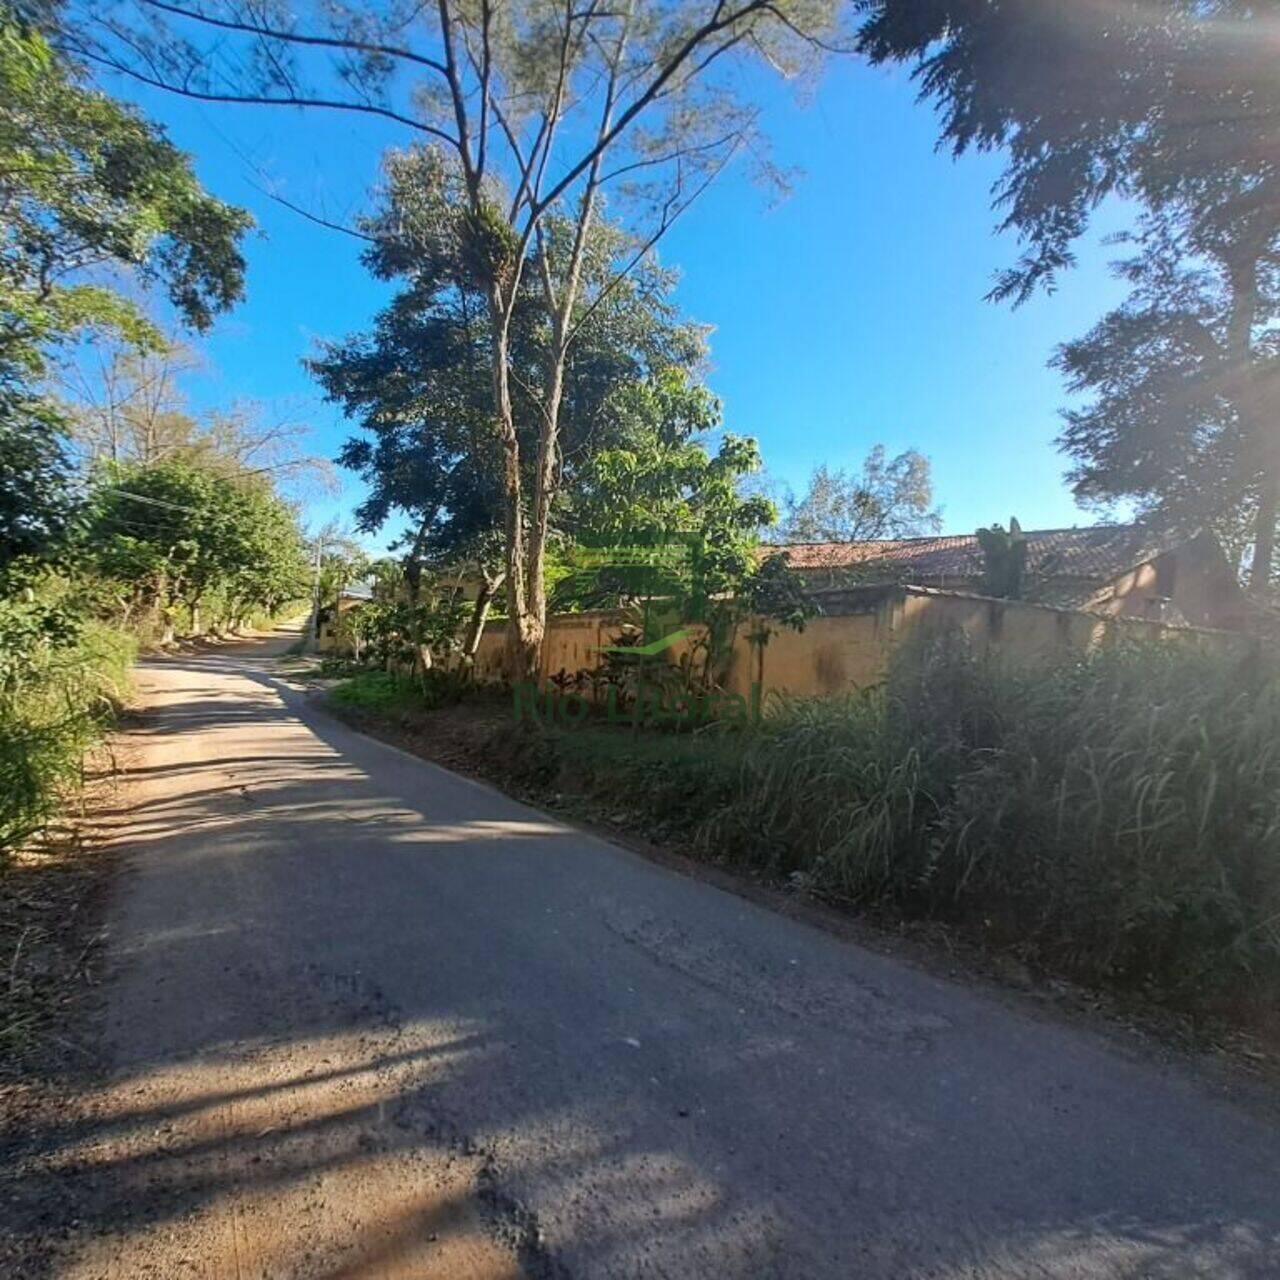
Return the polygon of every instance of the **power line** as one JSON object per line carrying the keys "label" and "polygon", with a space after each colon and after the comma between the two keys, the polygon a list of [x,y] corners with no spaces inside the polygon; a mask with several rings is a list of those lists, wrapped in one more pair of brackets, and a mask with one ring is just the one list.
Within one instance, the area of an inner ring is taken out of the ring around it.
{"label": "power line", "polygon": [[197,508],[150,497],[112,486],[107,486],[105,490],[119,496],[129,498],[147,505],[195,514],[201,514]]}

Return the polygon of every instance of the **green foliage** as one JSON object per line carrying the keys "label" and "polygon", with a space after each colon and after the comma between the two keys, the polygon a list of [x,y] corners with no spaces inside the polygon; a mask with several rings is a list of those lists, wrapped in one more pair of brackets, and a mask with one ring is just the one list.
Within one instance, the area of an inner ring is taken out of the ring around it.
{"label": "green foliage", "polygon": [[331,653],[323,656],[318,669],[319,677],[329,679],[345,679],[366,673],[369,669],[368,664],[357,658]]}
{"label": "green foliage", "polygon": [[403,599],[376,599],[353,608],[345,614],[340,629],[345,630],[356,652],[372,660],[408,668],[420,665],[424,651],[431,654],[434,662],[458,652],[463,624],[470,609],[469,603],[446,593],[428,592],[426,598],[413,603]]}
{"label": "green foliage", "polygon": [[187,321],[200,330],[241,297],[244,265],[236,244],[251,222],[247,215],[208,196],[199,186],[189,160],[135,110],[83,85],[76,70],[51,47],[43,35],[15,18],[8,7],[0,10],[0,194],[7,231],[0,266],[5,310],[9,312],[4,355],[10,356],[10,343],[25,343],[25,359],[40,345],[93,324],[113,328],[141,341],[150,332],[139,312],[118,293],[88,284],[66,284],[66,275],[107,262],[133,267],[145,281],[162,280],[172,303]]}
{"label": "green foliage", "polygon": [[8,378],[0,361],[0,571],[20,557],[41,553],[58,544],[74,513],[72,467],[60,434],[62,422],[47,401],[26,391],[19,380]]}
{"label": "green foliage", "polygon": [[[388,158],[385,206],[366,226],[376,240],[366,259],[377,275],[402,283],[401,292],[377,318],[372,332],[323,346],[309,367],[331,399],[360,424],[361,434],[346,442],[338,460],[366,480],[370,494],[357,510],[358,526],[367,533],[380,529],[395,511],[407,515],[414,532],[405,540],[411,554],[437,566],[458,559],[478,559],[487,566],[501,563],[502,449],[494,427],[492,349],[485,275],[469,257],[459,223],[468,219],[435,151],[416,147]],[[706,353],[703,330],[682,320],[671,298],[676,276],[648,255],[625,281],[615,279],[618,262],[633,246],[614,226],[600,222],[590,231],[573,359],[567,367],[561,421],[564,483],[572,493],[588,460],[626,433],[630,412],[626,397],[650,378],[696,369]],[[540,395],[548,354],[548,334],[536,263],[530,258],[515,303],[509,346],[515,426],[525,455],[523,481],[530,485],[538,433],[544,421]],[[564,230],[553,219],[546,232],[552,244],[564,239]]]}
{"label": "green foliage", "polygon": [[[96,58],[163,87],[220,100],[345,109],[398,122],[431,139],[430,147],[402,153],[387,166],[393,206],[367,227],[376,242],[369,261],[383,277],[411,275],[419,286],[418,305],[481,295],[474,326],[491,357],[485,432],[467,441],[459,459],[478,476],[499,445],[510,675],[535,671],[547,617],[545,561],[556,503],[575,451],[561,433],[567,381],[583,354],[585,333],[621,297],[634,292],[634,275],[658,240],[740,150],[752,156],[758,173],[777,177],[757,129],[763,113],[741,92],[757,77],[728,71],[734,61],[757,59],[770,71],[790,76],[819,63],[838,29],[840,7],[831,0],[746,0],[736,6],[702,0],[551,12],[540,4],[492,6],[443,1],[416,11],[410,23],[396,4],[327,7],[297,27],[298,15],[281,10],[268,25],[185,10],[171,29],[162,15],[114,10],[103,20],[87,3],[73,6]],[[633,215],[605,254],[598,236],[607,198]],[[429,533],[439,507],[415,501],[414,524]],[[543,351],[530,378],[516,356],[531,345]],[[297,57],[303,45],[320,55],[318,66]],[[403,182],[400,173],[416,164],[422,181]],[[531,416],[517,410],[519,398],[533,405]],[[524,343],[518,331],[528,325],[534,342]]]}
{"label": "green foliage", "polygon": [[[955,638],[903,660],[886,689],[854,705],[796,704],[777,724],[778,737],[749,747],[741,802],[713,828],[739,850],[782,860],[779,869],[803,869],[819,886],[862,902],[890,901],[912,912],[966,921],[1052,966],[1089,979],[1149,983],[1188,998],[1250,979],[1280,981],[1280,791],[1280,678],[1232,660],[1168,648],[1122,648],[1045,671],[1012,673],[973,658]],[[807,853],[795,837],[797,823],[816,840]],[[820,818],[803,823],[806,805]]]}
{"label": "green foliage", "polygon": [[55,571],[46,555],[11,558],[0,567],[0,855],[38,832],[58,812],[79,780],[82,758],[107,725],[123,691],[138,637],[149,638],[154,614],[172,627],[179,605],[193,621],[202,605],[213,622],[240,623],[298,597],[306,575],[294,513],[261,481],[177,462],[154,466],[117,469],[99,480]]}
{"label": "green foliage", "polygon": [[718,731],[694,735],[646,732],[637,734],[628,729],[596,727],[573,729],[526,725],[493,744],[494,751],[519,784],[583,793],[607,806],[611,815],[625,814],[652,837],[690,837],[702,821],[734,800],[744,747],[743,735]]}
{"label": "green foliage", "polygon": [[1024,301],[1074,263],[1074,244],[1105,197],[1121,195],[1138,214],[1125,240],[1137,244],[1137,255],[1115,266],[1132,293],[1084,337],[1063,347],[1054,359],[1072,390],[1092,399],[1068,411],[1062,444],[1077,462],[1073,477],[1079,497],[1106,505],[1128,498],[1168,525],[1193,530],[1211,526],[1251,564],[1251,584],[1260,596],[1271,586],[1280,492],[1280,452],[1274,427],[1280,323],[1280,208],[1273,145],[1280,95],[1270,40],[1273,8],[1221,0],[1160,0],[1134,5],[973,4],[968,0],[865,0],[860,46],[875,61],[913,61],[923,94],[940,108],[943,137],[957,150],[1004,148],[1008,162],[995,201],[1026,247],[1020,262],[999,277],[992,296]]}
{"label": "green foliage", "polygon": [[1129,498],[1153,520],[1181,529],[1212,528],[1240,565],[1256,535],[1275,519],[1258,508],[1280,469],[1273,423],[1280,364],[1280,217],[1262,263],[1236,260],[1237,242],[1195,245],[1184,227],[1149,217],[1145,222],[1133,256],[1114,265],[1116,273],[1131,287],[1127,298],[1081,337],[1059,347],[1053,362],[1082,403],[1065,411],[1061,446],[1076,461],[1071,477],[1078,498],[1105,507]]}
{"label": "green foliage", "polygon": [[[801,632],[807,621],[816,614],[817,608],[807,593],[802,580],[791,568],[784,554],[776,553],[761,557],[748,578],[739,587],[739,594],[747,614],[767,624],[776,623]],[[754,638],[758,644],[765,642],[768,637],[757,634]]]}
{"label": "green foliage", "polygon": [[743,493],[742,480],[760,470],[760,454],[755,440],[725,433],[713,455],[698,437],[719,425],[719,403],[683,370],[672,367],[647,380],[621,386],[608,403],[615,445],[601,449],[582,465],[565,522],[572,534],[596,543],[682,539],[696,551],[692,574],[698,585],[697,599],[688,600],[689,621],[705,610],[708,597],[737,589],[754,570],[759,530],[776,520],[774,505],[760,495]]}
{"label": "green foliage", "polygon": [[1026,539],[1017,520],[1011,519],[1008,531],[998,524],[976,530],[976,536],[983,558],[983,594],[997,598],[1022,599],[1024,592],[1028,548]]}
{"label": "green foliage", "polygon": [[109,332],[140,348],[156,343],[158,335],[136,304],[87,276],[105,268],[128,268],[142,284],[162,283],[181,318],[198,329],[207,328],[214,314],[232,305],[242,293],[243,263],[236,244],[250,222],[246,214],[214,200],[199,187],[189,160],[137,112],[84,85],[79,74],[34,27],[20,20],[10,6],[0,4],[0,339],[0,566],[20,556],[50,550],[65,529],[74,499],[64,441],[64,422],[40,387],[51,353],[87,332]]}
{"label": "green foliage", "polygon": [[[745,482],[762,467],[755,440],[725,433],[713,455],[699,437],[719,425],[720,405],[682,370],[673,368],[645,381],[621,387],[610,404],[617,444],[599,451],[584,464],[573,491],[566,525],[587,548],[576,557],[572,544],[565,553],[571,570],[585,556],[585,563],[561,581],[553,598],[555,608],[636,606],[643,614],[641,641],[657,638],[647,632],[690,622],[706,624],[684,666],[684,679],[707,689],[719,681],[741,624],[751,616],[761,621],[752,639],[761,644],[767,643],[770,622],[800,628],[813,612],[797,579],[781,557],[759,557],[759,533],[777,520],[776,507],[761,494],[748,491]],[[652,546],[654,564],[641,573],[608,566],[609,545],[623,548]],[[663,564],[663,547],[685,551],[687,563]]]}
{"label": "green foliage", "polygon": [[995,295],[1022,301],[1074,264],[1073,246],[1101,201],[1122,194],[1151,211],[1183,208],[1200,227],[1275,223],[1274,171],[1269,142],[1280,104],[1267,26],[1272,16],[1267,6],[1242,6],[1231,0],[1159,0],[1133,5],[974,4],[969,0],[863,0],[859,46],[875,62],[912,62],[922,95],[938,108],[943,139],[957,152],[1004,148],[1008,164],[994,191],[995,202],[1026,245],[1022,260],[998,280]]}
{"label": "green foliage", "polygon": [[803,497],[788,496],[784,519],[777,533],[778,540],[788,542],[845,542],[873,539],[914,537],[937,532],[941,527],[940,511],[932,506],[933,492],[929,459],[912,449],[887,460],[884,446],[877,445],[868,453],[858,474],[829,468],[824,464],[815,468]]}
{"label": "green foliage", "polygon": [[456,702],[464,690],[464,685],[457,676],[441,671],[431,670],[416,678],[379,671],[366,671],[336,686],[328,695],[336,705],[347,710],[384,718],[433,709]]}
{"label": "green foliage", "polygon": [[79,782],[83,754],[94,744],[126,688],[128,668],[133,658],[133,644],[125,635],[83,617],[66,582],[37,575],[26,587],[6,581],[0,596],[0,858],[44,827]]}
{"label": "green foliage", "polygon": [[419,704],[416,682],[386,672],[372,671],[357,675],[334,688],[329,695],[333,702],[340,706],[376,714]]}
{"label": "green foliage", "polygon": [[988,945],[1012,949],[1034,964],[1084,981],[1135,986],[1181,1005],[1274,999],[1280,991],[1280,671],[1273,657],[1243,659],[1173,646],[1120,646],[1046,667],[1014,671],[972,655],[958,634],[920,644],[900,655],[885,686],[841,699],[771,699],[759,730],[659,737],[599,726],[575,730],[533,726],[495,742],[522,780],[559,791],[578,788],[637,822],[718,856],[792,879],[832,899],[952,922]]}
{"label": "green foliage", "polygon": [[307,567],[295,513],[261,480],[174,460],[154,465],[110,468],[90,499],[78,548],[82,566],[120,584],[131,609],[151,609],[168,618],[179,603],[191,611],[205,607],[229,623],[261,610],[271,611],[305,594]]}
{"label": "green foliage", "polygon": [[320,532],[313,541],[314,549],[308,552],[314,566],[317,562],[315,556],[319,553],[315,588],[320,608],[330,610],[330,616],[336,617],[339,613],[342,597],[347,588],[359,582],[371,571],[370,557],[356,541],[338,532],[332,524]]}

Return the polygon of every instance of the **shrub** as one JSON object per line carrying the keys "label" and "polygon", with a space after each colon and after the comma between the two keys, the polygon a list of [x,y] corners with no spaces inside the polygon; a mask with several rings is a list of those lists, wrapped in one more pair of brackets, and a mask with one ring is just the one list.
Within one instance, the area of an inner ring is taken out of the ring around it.
{"label": "shrub", "polygon": [[377,715],[401,712],[429,710],[456,702],[467,690],[465,679],[458,674],[442,670],[430,669],[416,677],[375,670],[366,670],[334,687],[329,696],[338,706]]}
{"label": "shrub", "polygon": [[1183,994],[1226,993],[1256,978],[1280,983],[1280,680],[1273,665],[1165,646],[1118,647],[1045,669],[1013,671],[974,657],[954,637],[902,657],[884,688],[857,699],[786,703],[745,754],[739,794],[701,832],[771,871],[804,870],[821,889],[863,903],[889,902],[911,914],[956,919],[1053,967],[1087,979],[1146,983]]}
{"label": "shrub", "polygon": [[[326,654],[320,661],[318,673],[322,678],[349,678],[373,671],[369,664],[339,654]],[[299,653],[304,651],[306,639],[299,641],[297,648]]]}
{"label": "shrub", "polygon": [[1012,670],[972,655],[957,635],[901,652],[884,687],[836,699],[774,699],[762,726],[750,733],[649,734],[591,725],[579,730],[529,724],[495,744],[524,782],[584,791],[662,834],[676,833],[710,856],[729,858],[779,877],[796,876],[832,898],[955,923],[992,944],[1014,948],[1030,962],[1083,980],[1140,986],[1181,1003],[1280,992],[1280,672],[1271,658],[1243,659],[1168,645],[1120,646],[1029,670]]}
{"label": "shrub", "polygon": [[123,696],[135,648],[129,638],[96,622],[85,622],[62,605],[38,599],[30,592],[0,601],[0,781],[0,857],[44,828],[65,801],[67,794],[80,782],[83,756],[98,739]]}

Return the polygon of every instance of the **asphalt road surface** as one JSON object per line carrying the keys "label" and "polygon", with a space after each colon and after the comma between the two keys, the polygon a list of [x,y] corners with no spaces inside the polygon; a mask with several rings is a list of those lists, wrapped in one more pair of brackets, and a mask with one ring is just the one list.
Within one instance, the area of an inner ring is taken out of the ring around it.
{"label": "asphalt road surface", "polygon": [[59,1267],[60,1276],[299,1280],[303,1277],[895,1277],[1280,1277],[1280,1131],[1167,1062],[856,946],[664,868],[344,727],[277,675],[270,643],[251,650],[154,662],[139,673],[148,713],[129,737],[124,870],[111,907],[104,1019],[112,1069],[87,1125],[70,1125],[60,1159],[82,1208],[80,1241]]}

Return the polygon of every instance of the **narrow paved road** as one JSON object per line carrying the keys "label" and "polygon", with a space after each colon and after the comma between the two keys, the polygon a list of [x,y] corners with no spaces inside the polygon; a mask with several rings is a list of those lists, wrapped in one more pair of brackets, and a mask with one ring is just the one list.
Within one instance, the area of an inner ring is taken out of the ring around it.
{"label": "narrow paved road", "polygon": [[126,868],[111,912],[106,1020],[114,1070],[87,1127],[68,1124],[64,1174],[84,1204],[86,1240],[60,1268],[66,1278],[565,1277],[1280,1277],[1280,1133],[1171,1069],[843,942],[577,832],[488,789],[351,732],[277,677],[263,650],[153,663],[140,676],[151,712],[132,737]]}

